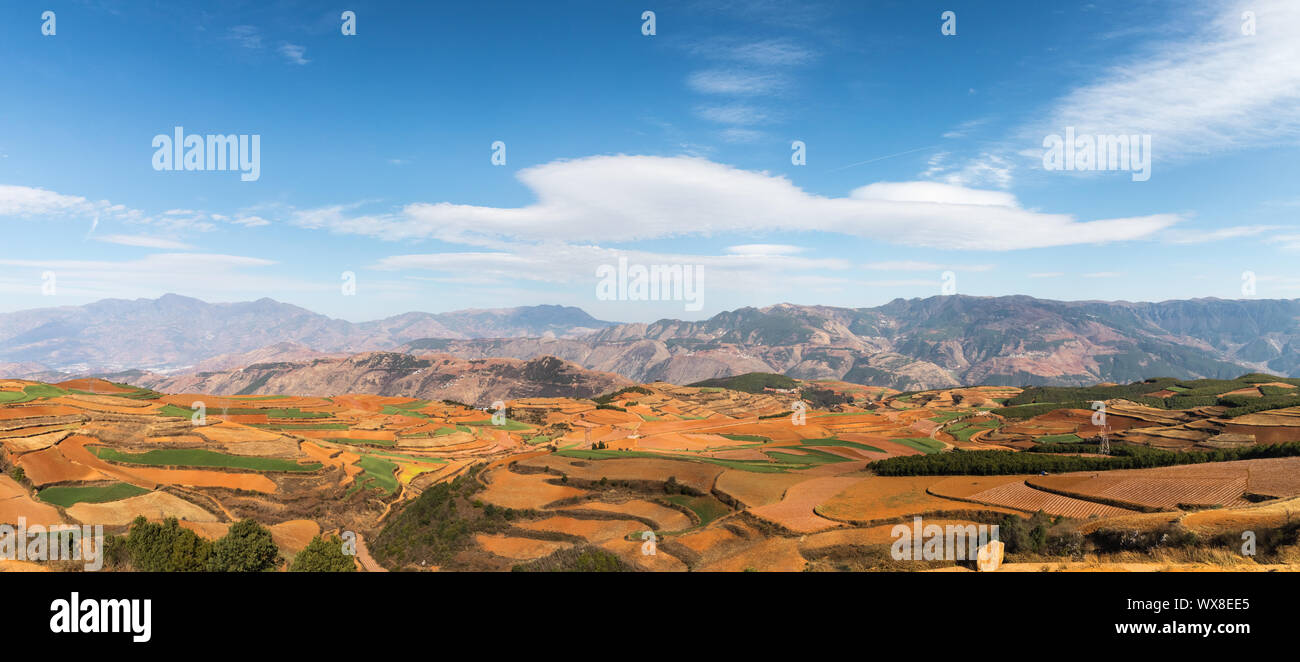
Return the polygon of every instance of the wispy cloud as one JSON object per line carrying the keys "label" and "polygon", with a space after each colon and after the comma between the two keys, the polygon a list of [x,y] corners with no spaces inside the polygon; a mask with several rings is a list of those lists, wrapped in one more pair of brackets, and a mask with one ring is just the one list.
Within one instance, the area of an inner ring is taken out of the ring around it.
{"label": "wispy cloud", "polygon": [[104,235],[95,237],[98,241],[128,246],[169,250],[190,250],[192,246],[179,241],[148,235],[126,235],[116,234],[114,235]]}
{"label": "wispy cloud", "polygon": [[880,262],[865,263],[861,266],[865,269],[887,271],[945,271],[982,272],[991,271],[995,265],[987,264],[965,265],[949,264],[915,261],[884,261]]}
{"label": "wispy cloud", "polygon": [[[1074,126],[1079,134],[1151,134],[1153,152],[1161,159],[1178,159],[1255,146],[1268,146],[1280,141],[1294,144],[1300,136],[1300,66],[1300,40],[1295,39],[1294,26],[1300,25],[1300,4],[1292,0],[1251,0],[1244,2],[1208,2],[1188,8],[1180,14],[1198,26],[1191,35],[1162,41],[1102,73],[1096,80],[1076,88],[1055,103],[1046,122],[1025,131],[1027,141]],[[1242,13],[1249,10],[1256,14],[1257,34],[1243,35]]]}
{"label": "wispy cloud", "polygon": [[308,64],[311,61],[305,57],[305,47],[290,43],[283,43],[278,47],[278,52],[293,64],[302,65]]}
{"label": "wispy cloud", "polygon": [[770,94],[781,89],[785,84],[785,79],[775,74],[735,70],[710,69],[693,73],[687,79],[688,86],[694,91],[709,94],[745,96]]}
{"label": "wispy cloud", "polygon": [[766,123],[772,119],[768,112],[755,106],[742,104],[732,104],[721,106],[704,106],[697,108],[696,112],[700,117],[717,123],[741,125],[752,125]]}
{"label": "wispy cloud", "polygon": [[1248,226],[1236,226],[1210,230],[1171,230],[1165,233],[1164,240],[1170,243],[1179,244],[1194,244],[1214,242],[1260,235],[1278,230],[1282,226],[1266,225],[1252,225]]}
{"label": "wispy cloud", "polygon": [[259,29],[255,26],[249,25],[241,25],[230,28],[227,33],[227,37],[241,47],[246,49],[255,50],[262,48],[263,44],[262,36]]}
{"label": "wispy cloud", "polygon": [[748,41],[731,37],[720,37],[691,44],[690,51],[697,55],[712,59],[754,65],[787,67],[808,64],[817,57],[817,52],[807,48],[788,38],[779,38],[755,41]]}

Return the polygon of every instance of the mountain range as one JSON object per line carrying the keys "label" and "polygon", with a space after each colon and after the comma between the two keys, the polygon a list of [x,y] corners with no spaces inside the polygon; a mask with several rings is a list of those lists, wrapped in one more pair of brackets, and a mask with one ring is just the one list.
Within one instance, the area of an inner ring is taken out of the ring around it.
{"label": "mountain range", "polygon": [[785,304],[723,312],[704,320],[619,324],[595,319],[577,307],[541,306],[434,314],[414,312],[356,325],[268,299],[245,303],[213,304],[169,294],[156,300],[106,300],[84,306],[30,310],[0,315],[0,363],[0,375],[30,376],[48,372],[87,374],[133,369],[181,374],[228,372],[256,364],[337,360],[352,354],[380,350],[479,359],[556,357],[590,370],[616,374],[636,382],[666,381],[679,384],[748,372],[775,372],[805,379],[832,379],[904,389],[937,388],[971,384],[1068,385],[1134,381],[1154,376],[1228,378],[1253,370],[1300,377],[1300,300],[1223,300],[1214,298],[1157,302],[1052,301],[1025,296],[979,297],[956,295],[893,301],[879,307],[849,308]]}
{"label": "mountain range", "polygon": [[[613,324],[594,319],[579,308],[549,305],[489,310],[468,310],[439,314],[414,312],[358,324],[321,315],[293,305],[265,298],[250,302],[212,303],[169,293],[157,299],[107,299],[86,305],[38,309],[0,314],[0,363],[28,364],[21,370],[79,373],[138,369],[162,372],[233,367],[261,360],[286,358],[266,349],[276,345],[294,358],[305,358],[316,353],[351,353],[390,349],[410,340],[431,337],[445,338],[582,336]],[[11,366],[7,372],[22,371]]]}

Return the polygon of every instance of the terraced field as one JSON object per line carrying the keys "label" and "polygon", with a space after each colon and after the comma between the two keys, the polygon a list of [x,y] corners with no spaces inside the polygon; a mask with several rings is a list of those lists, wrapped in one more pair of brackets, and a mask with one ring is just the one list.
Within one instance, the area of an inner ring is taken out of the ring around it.
{"label": "terraced field", "polygon": [[[375,541],[423,499],[470,480],[473,495],[430,512],[453,518],[429,540],[464,530],[433,564],[399,567],[504,570],[576,550],[602,550],[629,567],[646,571],[919,568],[891,563],[888,551],[898,522],[1006,523],[1041,511],[1088,535],[1109,523],[1158,527],[1181,524],[1222,532],[1242,522],[1282,523],[1300,494],[1300,457],[1268,456],[1150,468],[1002,475],[883,475],[889,463],[1007,458],[1111,459],[1094,452],[1099,429],[1079,402],[1042,402],[1057,391],[1024,391],[1039,399],[1003,407],[1023,393],[1012,387],[978,387],[909,393],[832,381],[802,382],[836,395],[832,409],[793,414],[794,391],[743,392],[717,386],[690,387],[659,383],[625,389],[595,399],[529,398],[507,403],[506,419],[456,403],[360,394],[323,397],[166,394],[96,379],[80,379],[56,385],[0,379],[0,522],[99,523],[119,531],[139,515],[154,520],[173,516],[204,537],[219,537],[235,521],[249,516],[271,527],[283,549],[301,549],[315,533],[353,531]],[[1285,440],[1300,430],[1300,417],[1287,407],[1225,418],[1225,406],[1175,410],[1118,399],[1107,401],[1110,439],[1126,448],[1176,448],[1221,460],[1265,446],[1289,453]],[[1170,403],[1202,386],[1172,382],[1139,395]]]}

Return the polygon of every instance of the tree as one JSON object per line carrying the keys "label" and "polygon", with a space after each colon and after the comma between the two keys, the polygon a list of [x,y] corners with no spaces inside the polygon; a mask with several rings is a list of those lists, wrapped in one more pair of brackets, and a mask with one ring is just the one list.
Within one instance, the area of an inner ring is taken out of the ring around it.
{"label": "tree", "polygon": [[218,572],[258,572],[274,570],[284,561],[268,530],[252,519],[245,519],[232,525],[226,535],[212,544],[212,550],[208,559],[207,570]]}
{"label": "tree", "polygon": [[293,572],[355,572],[356,568],[352,557],[342,552],[343,542],[338,536],[331,536],[324,538],[318,535],[312,539],[308,546],[297,554],[290,565],[289,570]]}
{"label": "tree", "polygon": [[132,567],[137,571],[154,572],[188,572],[205,570],[213,545],[193,532],[180,526],[177,518],[169,518],[160,523],[150,523],[142,516],[138,516],[131,525],[124,545]]}

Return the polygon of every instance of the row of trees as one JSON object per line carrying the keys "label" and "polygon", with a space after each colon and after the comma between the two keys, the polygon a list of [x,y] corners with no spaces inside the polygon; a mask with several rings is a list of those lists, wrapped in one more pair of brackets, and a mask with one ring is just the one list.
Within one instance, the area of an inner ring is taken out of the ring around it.
{"label": "row of trees", "polygon": [[[133,521],[125,535],[108,537],[105,542],[105,565],[113,569],[153,572],[261,572],[278,570],[284,562],[269,530],[252,519],[246,519],[232,524],[226,535],[214,541],[210,541],[181,526],[176,518],[169,518],[154,524],[141,516]],[[291,571],[324,572],[355,571],[355,566],[351,556],[344,553],[342,540],[336,536],[325,538],[316,535],[307,547],[297,554],[290,566]]]}
{"label": "row of trees", "polygon": [[[1111,457],[1077,457],[1025,452],[956,451],[938,454],[896,457],[873,462],[870,467],[877,475],[890,476],[919,475],[1004,475],[1047,472],[1052,473],[1144,468],[1262,458],[1300,456],[1300,441],[1280,444],[1261,445],[1205,451],[1172,452],[1132,445],[1113,445]],[[1089,446],[1070,443],[1069,448],[1076,452]]]}

